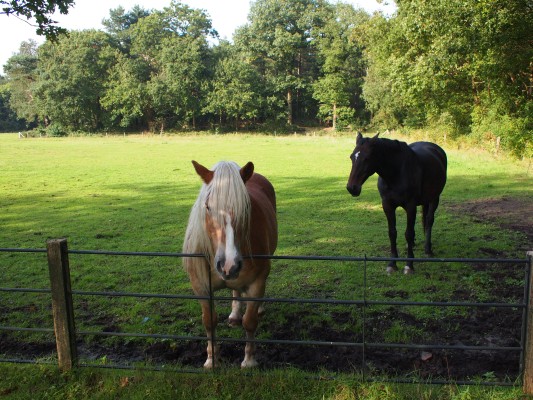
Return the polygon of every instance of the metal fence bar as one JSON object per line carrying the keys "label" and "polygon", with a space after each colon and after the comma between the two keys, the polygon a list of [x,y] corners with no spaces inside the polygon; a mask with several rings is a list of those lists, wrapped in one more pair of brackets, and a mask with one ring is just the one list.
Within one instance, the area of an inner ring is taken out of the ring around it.
{"label": "metal fence bar", "polygon": [[[337,347],[380,348],[411,349],[422,350],[452,350],[475,351],[513,351],[517,352],[522,351],[522,347],[518,346],[490,346],[468,345],[419,344],[385,343],[361,342],[329,341],[303,340],[275,339],[252,339],[221,337],[217,337],[216,341],[230,343],[244,343],[267,344],[295,345],[306,346],[328,346]],[[131,337],[161,339],[167,339],[183,341],[206,341],[206,336],[190,336],[167,334],[151,334],[124,332],[81,331],[76,332],[81,336]]]}
{"label": "metal fence bar", "polygon": [[0,287],[0,292],[13,292],[32,293],[44,293],[49,294],[51,291],[51,289],[43,289],[23,288],[8,288]]}
{"label": "metal fence bar", "polygon": [[4,326],[0,326],[0,330],[9,331],[13,331],[34,332],[54,333],[54,329],[52,328],[32,328],[20,327]]}
{"label": "metal fence bar", "polygon": [[[508,303],[462,302],[424,302],[406,301],[358,300],[323,299],[315,298],[263,298],[247,297],[245,301],[253,301],[269,303],[324,304],[349,305],[357,305],[361,306],[376,305],[409,306],[426,306],[449,307],[471,307],[516,308],[524,308],[528,305],[524,303]],[[80,295],[118,297],[160,298],[194,300],[206,300],[225,301],[242,300],[241,298],[230,296],[209,296],[181,295],[125,292],[91,291],[85,291],[73,290],[71,294]]]}
{"label": "metal fence bar", "polygon": [[[242,258],[268,259],[277,260],[297,260],[320,261],[334,261],[385,262],[392,261],[405,262],[409,261],[424,262],[442,262],[449,263],[453,262],[484,263],[501,263],[505,264],[520,263],[524,264],[528,262],[528,258],[516,258],[512,259],[504,258],[427,258],[387,257],[364,257],[344,256],[320,256],[312,255],[308,256],[294,255],[249,255]],[[180,258],[185,257],[205,257],[205,255],[196,253],[162,252],[142,252],[120,251],[92,250],[79,250],[69,249],[69,254],[94,255],[127,256],[172,257]],[[0,252],[47,253],[47,249],[25,248],[0,248]]]}
{"label": "metal fence bar", "polygon": [[0,252],[19,253],[45,253],[48,251],[45,249],[25,248],[0,248]]}

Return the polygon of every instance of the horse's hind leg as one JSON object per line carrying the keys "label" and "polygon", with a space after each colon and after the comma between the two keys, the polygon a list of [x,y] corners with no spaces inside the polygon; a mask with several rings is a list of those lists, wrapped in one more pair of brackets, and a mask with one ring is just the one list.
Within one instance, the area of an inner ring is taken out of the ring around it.
{"label": "horse's hind leg", "polygon": [[424,203],[422,206],[422,222],[424,233],[425,235],[427,228],[427,217],[429,206],[429,204],[428,203]]}
{"label": "horse's hind leg", "polygon": [[[405,236],[407,242],[408,252],[408,258],[414,258],[414,253],[415,233],[416,211],[416,205],[406,208],[407,218]],[[404,274],[410,274],[414,272],[413,261],[408,261],[404,269]]]}
{"label": "horse's hind leg", "polygon": [[425,253],[430,256],[434,255],[433,254],[432,247],[432,229],[434,222],[434,215],[439,204],[439,196],[434,201],[427,204],[423,206],[423,214],[425,217],[423,223],[424,223],[425,241]]}
{"label": "horse's hind leg", "polygon": [[[232,327],[240,326],[242,322],[241,301],[239,300],[234,299],[232,302],[232,310],[230,315],[229,316],[228,321],[228,325]],[[240,297],[240,293],[238,291],[234,290],[232,291],[232,295],[235,299],[236,298]]]}

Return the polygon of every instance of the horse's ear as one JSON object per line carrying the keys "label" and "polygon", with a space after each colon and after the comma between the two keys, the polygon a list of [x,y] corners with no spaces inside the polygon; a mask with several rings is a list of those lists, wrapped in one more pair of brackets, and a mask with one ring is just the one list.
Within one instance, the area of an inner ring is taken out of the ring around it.
{"label": "horse's ear", "polygon": [[379,135],[379,131],[373,138],[373,139],[377,139]]}
{"label": "horse's ear", "polygon": [[358,132],[357,134],[356,141],[356,145],[359,145],[363,138],[362,134],[360,133],[362,132]]}
{"label": "horse's ear", "polygon": [[209,184],[213,178],[214,172],[193,160],[192,163],[197,173],[206,184]]}
{"label": "horse's ear", "polygon": [[249,179],[250,179],[253,174],[254,170],[254,165],[252,162],[248,162],[245,166],[241,168],[240,173],[241,176],[245,184]]}

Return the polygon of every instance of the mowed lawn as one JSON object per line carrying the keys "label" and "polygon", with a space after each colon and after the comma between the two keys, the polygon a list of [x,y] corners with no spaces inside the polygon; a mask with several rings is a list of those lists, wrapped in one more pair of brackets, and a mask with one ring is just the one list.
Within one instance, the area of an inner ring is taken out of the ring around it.
{"label": "mowed lawn", "polygon": [[[0,141],[0,248],[45,248],[46,239],[66,237],[70,249],[153,252],[180,252],[189,212],[202,183],[190,163],[195,160],[209,167],[221,160],[233,160],[243,166],[248,160],[254,162],[256,171],[269,178],[277,191],[279,234],[278,255],[357,256],[380,257],[389,255],[387,228],[376,186],[377,176],[371,177],[364,186],[360,197],[352,198],[345,188],[351,165],[349,157],[355,143],[355,134],[335,137],[295,135],[281,136],[235,134],[172,136],[127,136],[19,139],[14,134],[3,134]],[[491,257],[525,258],[525,250],[531,245],[524,234],[501,226],[498,221],[486,220],[457,210],[467,202],[509,197],[527,199],[533,194],[533,176],[526,163],[472,149],[458,149],[456,145],[443,143],[449,159],[448,180],[436,217],[433,246],[436,257]],[[376,300],[449,301],[519,301],[522,293],[523,271],[504,271],[502,281],[472,265],[461,263],[417,263],[414,276],[386,275],[384,261],[368,264],[366,297]],[[87,290],[190,294],[191,290],[179,258],[70,255],[73,290]],[[197,302],[167,302],[150,299],[119,299],[84,297],[75,300],[78,329],[203,335]],[[268,297],[358,299],[363,297],[363,263],[275,260],[267,287]],[[275,338],[291,330],[294,339],[327,340],[322,335],[325,325],[358,336],[361,329],[360,309],[350,311],[350,316],[339,306],[269,304],[269,312],[259,327],[259,338]],[[48,288],[48,273],[45,254],[0,253],[1,287]],[[0,325],[51,327],[50,305],[48,295],[1,293]],[[375,307],[368,315],[375,318],[374,333],[377,341],[419,343],[432,339],[420,324],[411,327],[402,320],[380,325],[380,312],[392,313],[388,308]],[[456,316],[465,316],[464,310],[421,307],[408,310],[418,322],[447,320],[452,333],[459,328],[450,322]],[[401,255],[405,257],[405,214],[398,210],[398,243]],[[419,217],[416,227],[416,256],[423,257],[423,236]],[[242,331],[221,328],[223,334],[242,338]],[[510,288],[502,299],[494,288]]]}

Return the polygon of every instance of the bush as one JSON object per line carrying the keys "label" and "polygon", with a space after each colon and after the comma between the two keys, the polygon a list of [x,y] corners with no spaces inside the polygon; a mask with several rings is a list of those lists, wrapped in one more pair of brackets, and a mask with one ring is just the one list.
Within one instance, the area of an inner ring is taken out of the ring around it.
{"label": "bush", "polygon": [[472,136],[483,147],[497,150],[498,144],[504,149],[509,151],[515,156],[520,158],[533,156],[533,121],[530,116],[533,109],[529,110],[532,106],[526,106],[522,113],[524,116],[519,115],[515,116],[505,115],[500,114],[496,109],[484,109],[477,107],[473,113]]}
{"label": "bush", "polygon": [[54,137],[63,137],[68,136],[68,133],[61,125],[57,124],[51,124],[46,130],[46,132],[47,136]]}

